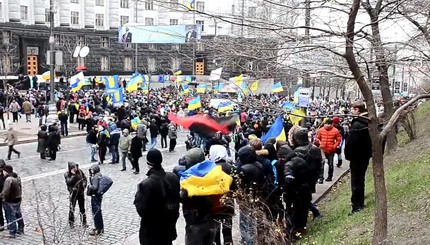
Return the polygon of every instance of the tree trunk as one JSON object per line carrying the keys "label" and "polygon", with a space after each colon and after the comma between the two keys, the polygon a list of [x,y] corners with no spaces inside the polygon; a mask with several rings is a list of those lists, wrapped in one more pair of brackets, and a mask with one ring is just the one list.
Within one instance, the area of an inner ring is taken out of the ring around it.
{"label": "tree trunk", "polygon": [[372,244],[378,244],[387,238],[387,201],[383,160],[381,139],[379,135],[377,124],[378,124],[373,95],[371,90],[366,82],[355,57],[354,50],[354,37],[355,23],[360,6],[360,0],[353,0],[347,24],[345,58],[351,71],[355,78],[365,100],[368,110],[370,119],[369,126],[369,132],[373,146],[372,149],[372,158],[374,181],[375,195],[376,203],[374,221],[374,228]]}

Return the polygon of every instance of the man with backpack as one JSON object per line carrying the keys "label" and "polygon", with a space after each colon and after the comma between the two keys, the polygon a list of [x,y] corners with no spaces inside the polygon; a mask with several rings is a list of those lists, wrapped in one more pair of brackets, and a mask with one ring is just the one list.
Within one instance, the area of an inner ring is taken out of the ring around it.
{"label": "man with backpack", "polygon": [[90,183],[87,190],[87,195],[91,197],[91,205],[94,222],[95,229],[92,230],[88,235],[93,236],[99,235],[104,232],[104,226],[101,207],[102,207],[102,202],[103,194],[107,192],[113,183],[113,182],[108,176],[103,176],[100,172],[100,167],[95,164],[89,169],[90,177]]}
{"label": "man with backpack", "polygon": [[75,217],[74,213],[76,205],[76,202],[78,202],[80,214],[81,221],[83,226],[86,227],[87,223],[85,211],[85,199],[84,192],[87,185],[87,179],[83,171],[79,169],[78,164],[72,162],[68,162],[68,171],[64,174],[65,180],[69,194],[69,224],[72,229],[74,226]]}
{"label": "man with backpack", "polygon": [[149,176],[138,185],[135,197],[134,204],[138,213],[141,218],[140,233],[139,231],[140,244],[151,245],[171,245],[177,236],[176,229],[176,223],[179,216],[179,194],[180,190],[179,179],[174,173],[168,172],[166,173],[162,166],[162,155],[160,151],[156,149],[150,149],[147,155],[147,162],[149,170],[147,174]]}

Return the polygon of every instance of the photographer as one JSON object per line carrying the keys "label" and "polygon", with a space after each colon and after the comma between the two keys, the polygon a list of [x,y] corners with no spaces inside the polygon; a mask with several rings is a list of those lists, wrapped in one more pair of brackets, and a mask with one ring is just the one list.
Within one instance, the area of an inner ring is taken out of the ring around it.
{"label": "photographer", "polygon": [[69,193],[69,200],[70,198],[69,207],[69,224],[72,229],[74,226],[75,217],[74,213],[76,205],[76,202],[78,202],[80,213],[81,221],[83,226],[87,228],[87,223],[85,211],[85,199],[84,192],[87,185],[87,179],[83,171],[79,169],[78,164],[72,162],[68,162],[68,171],[64,174],[65,180]]}
{"label": "photographer", "polygon": [[95,229],[92,230],[89,234],[89,235],[93,236],[98,235],[102,233],[104,233],[104,227],[101,206],[102,208],[102,194],[99,194],[100,182],[102,176],[100,172],[100,168],[99,166],[95,164],[89,169],[90,179],[90,183],[87,190],[87,195],[92,197],[91,198],[91,205],[94,222]]}

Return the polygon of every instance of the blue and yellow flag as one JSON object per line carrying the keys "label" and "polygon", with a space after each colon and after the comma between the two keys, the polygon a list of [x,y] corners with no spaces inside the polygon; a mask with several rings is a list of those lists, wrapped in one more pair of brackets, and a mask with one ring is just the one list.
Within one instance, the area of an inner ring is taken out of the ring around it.
{"label": "blue and yellow flag", "polygon": [[222,195],[228,193],[233,180],[232,176],[229,175],[222,171],[222,167],[208,160],[206,160],[193,166],[188,169],[180,174],[181,175],[180,186],[187,191],[189,197],[197,196]]}
{"label": "blue and yellow flag", "polygon": [[145,84],[142,89],[142,91],[144,94],[148,94],[149,92],[149,88],[147,84]]}
{"label": "blue and yellow flag", "polygon": [[74,84],[70,86],[72,92],[74,92],[74,93],[80,90],[83,86],[85,82],[84,80],[80,80],[79,82],[75,83]]}
{"label": "blue and yellow flag", "polygon": [[191,83],[192,81],[192,76],[188,75],[189,76],[185,76],[185,80],[187,83]]}
{"label": "blue and yellow flag", "polygon": [[233,110],[234,108],[233,104],[231,102],[227,101],[225,102],[223,102],[218,105],[218,112],[221,113]]}
{"label": "blue and yellow flag", "polygon": [[108,76],[104,77],[105,84],[106,90],[109,89],[115,89],[119,88],[119,76],[117,75],[113,75],[115,76]]}
{"label": "blue and yellow flag", "polygon": [[292,115],[290,114],[289,116],[290,120],[293,124],[298,126],[300,122],[306,115],[304,111],[300,109],[297,109],[292,112],[292,113],[297,115]]}
{"label": "blue and yellow flag", "polygon": [[188,110],[195,110],[202,107],[201,103],[200,96],[195,97],[194,99],[190,100],[188,106]]}
{"label": "blue and yellow flag", "polygon": [[194,4],[195,6],[195,0],[189,0],[189,3],[187,5],[188,10],[194,10],[195,9]]}
{"label": "blue and yellow flag", "polygon": [[182,70],[180,69],[177,70],[177,71],[172,74],[175,76],[177,76],[182,74]]}
{"label": "blue and yellow flag", "polygon": [[107,90],[107,94],[110,99],[107,99],[108,103],[110,103],[114,105],[121,105],[123,104],[125,99],[124,94],[124,89],[122,88],[115,88],[117,89],[113,89]]}
{"label": "blue and yellow flag", "polygon": [[241,86],[241,84],[243,81],[243,74],[240,74],[240,75],[233,78],[234,80],[234,84],[238,86]]}
{"label": "blue and yellow flag", "polygon": [[140,122],[140,121],[139,117],[135,117],[131,122],[131,126],[133,130],[136,130],[138,125]]}
{"label": "blue and yellow flag", "polygon": [[182,91],[179,93],[182,95],[188,94],[189,92],[189,85],[183,85],[182,87]]}
{"label": "blue and yellow flag", "polygon": [[282,106],[282,108],[287,110],[292,111],[296,108],[295,107],[293,103],[289,101],[285,101]]}
{"label": "blue and yellow flag", "polygon": [[264,144],[269,138],[275,137],[277,141],[280,140],[286,141],[286,134],[284,128],[283,121],[281,116],[278,116],[275,121],[270,128],[270,129],[261,139]]}
{"label": "blue and yellow flag", "polygon": [[281,82],[279,82],[275,83],[272,87],[272,92],[275,93],[282,92],[283,90],[283,88]]}
{"label": "blue and yellow flag", "polygon": [[257,80],[258,81],[254,81],[251,86],[250,90],[254,92],[258,90],[259,85],[259,81]]}
{"label": "blue and yellow flag", "polygon": [[197,93],[204,93],[206,92],[207,84],[201,84],[197,86]]}
{"label": "blue and yellow flag", "polygon": [[140,84],[142,84],[143,80],[142,76],[140,74],[133,77],[133,76],[127,84],[127,88],[126,88],[128,92],[130,92],[137,91]]}

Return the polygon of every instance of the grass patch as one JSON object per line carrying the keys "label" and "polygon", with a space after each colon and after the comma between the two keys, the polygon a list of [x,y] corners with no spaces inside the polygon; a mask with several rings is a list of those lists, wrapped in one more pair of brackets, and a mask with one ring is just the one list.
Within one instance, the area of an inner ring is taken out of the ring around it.
{"label": "grass patch", "polygon": [[[428,238],[421,234],[428,234],[426,225],[430,220],[428,209],[430,202],[430,189],[428,184],[430,169],[430,149],[422,144],[429,142],[422,140],[428,138],[427,122],[430,117],[430,102],[424,102],[416,112],[416,118],[418,139],[408,143],[409,139],[405,133],[398,135],[398,144],[404,144],[403,150],[385,158],[386,171],[385,175],[388,195],[388,208],[389,238],[395,242],[399,239],[405,239],[404,231],[413,226],[415,244],[429,244],[424,242]],[[350,180],[346,178],[330,193],[324,199],[319,206],[324,217],[320,220],[309,222],[307,235],[296,244],[370,244],[373,232],[373,224],[375,204],[372,169],[370,164],[366,179],[366,209],[359,213],[349,216],[350,208]],[[423,222],[425,224],[416,227],[411,224]]]}

